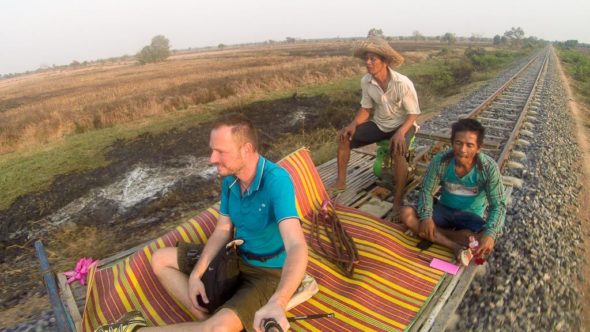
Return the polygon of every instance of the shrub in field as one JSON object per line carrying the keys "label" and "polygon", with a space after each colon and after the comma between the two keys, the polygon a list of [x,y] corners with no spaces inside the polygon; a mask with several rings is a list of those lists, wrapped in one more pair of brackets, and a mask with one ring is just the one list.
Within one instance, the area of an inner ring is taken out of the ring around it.
{"label": "shrub in field", "polygon": [[590,55],[584,54],[578,50],[570,48],[561,48],[559,51],[559,55],[561,59],[565,64],[566,69],[577,82],[575,84],[576,90],[582,95],[583,95],[587,102],[590,101]]}
{"label": "shrub in field", "polygon": [[563,61],[573,66],[571,70],[573,78],[579,81],[584,82],[590,81],[590,57],[583,54],[575,50],[571,49],[563,49],[559,52]]}
{"label": "shrub in field", "polygon": [[465,51],[465,55],[469,60],[473,66],[479,70],[484,70],[490,68],[494,64],[495,60],[495,56],[489,54],[482,48],[469,48]]}
{"label": "shrub in field", "polygon": [[384,38],[384,35],[382,29],[379,29],[373,28],[369,30],[367,37],[379,37]]}
{"label": "shrub in field", "polygon": [[574,72],[574,78],[578,80],[583,82],[590,81],[590,61],[587,60],[583,62],[576,65]]}
{"label": "shrub in field", "polygon": [[169,57],[170,53],[170,47],[168,39],[162,35],[157,36],[153,37],[150,45],[144,47],[137,55],[137,59],[140,64],[144,64],[149,63],[162,61]]}
{"label": "shrub in field", "polygon": [[424,66],[419,70],[414,72],[410,75],[415,84],[418,92],[421,99],[426,99],[432,96],[446,96],[457,92],[457,89],[462,85],[467,84],[473,81],[475,73],[484,73],[492,71],[520,56],[526,51],[503,50],[487,51],[482,48],[468,48],[463,53],[457,52],[457,49],[444,48],[439,51],[431,54],[429,58],[432,62],[428,65]]}
{"label": "shrub in field", "polygon": [[492,70],[497,68],[508,61],[521,54],[517,52],[511,52],[500,50],[492,52],[487,51],[482,48],[471,48],[471,47],[465,50],[464,54],[476,70],[481,71]]}
{"label": "shrub in field", "polygon": [[474,70],[473,66],[469,62],[461,61],[455,62],[448,62],[437,67],[431,74],[424,77],[428,83],[429,87],[439,94],[447,95],[455,92],[458,86],[470,82],[472,74]]}
{"label": "shrub in field", "polygon": [[472,64],[468,62],[464,61],[460,61],[452,65],[451,69],[455,82],[460,84],[464,84],[469,82],[471,78],[474,68]]}
{"label": "shrub in field", "polygon": [[445,41],[450,45],[455,43],[457,38],[455,37],[457,36],[453,33],[447,32],[441,37],[441,41]]}
{"label": "shrub in field", "polygon": [[447,89],[455,84],[455,80],[451,71],[449,67],[441,67],[431,75],[431,85],[434,90],[440,93],[444,93]]}

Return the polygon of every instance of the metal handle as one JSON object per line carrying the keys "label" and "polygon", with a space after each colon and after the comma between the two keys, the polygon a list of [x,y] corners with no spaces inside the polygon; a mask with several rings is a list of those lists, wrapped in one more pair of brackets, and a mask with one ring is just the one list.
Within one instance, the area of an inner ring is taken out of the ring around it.
{"label": "metal handle", "polygon": [[265,332],[284,332],[284,331],[275,319],[267,319],[263,321],[263,327]]}

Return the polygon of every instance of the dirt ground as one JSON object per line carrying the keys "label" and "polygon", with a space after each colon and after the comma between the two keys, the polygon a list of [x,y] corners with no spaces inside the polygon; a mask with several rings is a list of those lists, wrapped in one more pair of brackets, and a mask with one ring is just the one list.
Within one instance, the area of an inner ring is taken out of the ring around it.
{"label": "dirt ground", "polygon": [[581,181],[582,185],[582,191],[579,215],[582,225],[585,240],[583,246],[584,250],[580,254],[585,255],[584,274],[584,280],[579,283],[579,288],[582,295],[582,325],[583,329],[590,329],[590,226],[590,207],[587,202],[590,202],[590,106],[575,100],[572,90],[573,82],[567,77],[562,69],[561,65],[559,65],[562,80],[567,83],[565,86],[569,101],[568,105],[575,121],[577,130],[576,135],[583,157],[581,161],[583,169],[583,173]]}
{"label": "dirt ground", "polygon": [[[30,230],[41,230],[43,225],[35,222],[60,209],[74,199],[83,195],[93,188],[105,186],[115,181],[138,164],[163,166],[174,163],[182,156],[207,157],[209,152],[208,144],[210,123],[205,123],[181,132],[176,130],[157,135],[143,135],[132,140],[116,142],[106,154],[110,165],[87,172],[66,175],[57,177],[49,190],[19,197],[9,209],[0,212],[0,285],[0,329],[34,317],[43,307],[45,290],[40,278],[39,267],[31,245],[38,237],[27,239]],[[113,219],[113,207],[106,204],[84,212],[74,226],[64,226],[66,230],[40,237],[48,248],[49,259],[57,270],[71,269],[63,261],[68,254],[73,262],[84,255],[81,248],[88,247],[105,247],[100,259],[163,234],[165,229],[171,228],[171,221],[176,222],[217,201],[219,196],[217,180],[207,180],[197,177],[189,177],[176,185],[163,197],[132,209]],[[331,126],[340,127],[347,119],[336,119],[329,110],[345,107],[352,110],[356,105],[335,105],[327,96],[311,97],[294,96],[286,99],[251,104],[241,109],[229,110],[241,112],[248,116],[261,131],[261,152],[272,161],[281,158],[268,142],[275,142],[285,135]],[[70,237],[80,232],[83,239],[77,242]]]}

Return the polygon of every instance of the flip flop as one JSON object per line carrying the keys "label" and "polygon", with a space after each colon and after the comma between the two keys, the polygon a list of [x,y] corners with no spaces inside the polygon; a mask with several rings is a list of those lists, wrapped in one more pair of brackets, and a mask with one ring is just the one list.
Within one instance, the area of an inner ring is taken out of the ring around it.
{"label": "flip flop", "polygon": [[433,243],[431,241],[423,239],[418,243],[417,243],[416,247],[422,250],[426,250],[430,248],[431,247]]}
{"label": "flip flop", "polygon": [[392,211],[388,219],[391,223],[400,224],[402,223],[400,218],[401,214],[399,210],[397,210],[393,212]]}
{"label": "flip flop", "polygon": [[327,191],[328,194],[330,198],[333,198],[338,197],[338,196],[346,191],[346,188],[329,188]]}
{"label": "flip flop", "polygon": [[457,257],[457,258],[462,265],[464,266],[468,266],[473,257],[473,254],[469,248],[465,248],[460,251]]}

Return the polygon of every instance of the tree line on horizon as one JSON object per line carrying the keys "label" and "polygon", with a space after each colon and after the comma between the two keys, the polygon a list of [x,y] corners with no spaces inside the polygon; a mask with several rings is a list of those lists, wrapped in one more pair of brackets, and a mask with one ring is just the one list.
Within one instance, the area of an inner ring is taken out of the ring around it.
{"label": "tree line on horizon", "polygon": [[[549,42],[532,36],[526,37],[524,31],[521,27],[513,27],[501,35],[497,34],[492,38],[484,37],[474,33],[470,37],[458,36],[454,33],[448,32],[442,35],[432,36],[425,36],[417,30],[413,31],[412,36],[385,36],[382,29],[371,28],[366,36],[378,36],[390,41],[403,40],[426,41],[434,41],[445,42],[450,45],[460,42],[488,42],[498,46],[534,46],[540,43]],[[180,50],[171,50],[169,39],[162,35],[158,35],[152,38],[150,45],[145,46],[135,55],[126,55],[91,61],[86,61],[80,62],[74,59],[70,64],[64,65],[43,65],[35,70],[29,70],[19,73],[14,73],[0,74],[0,79],[7,79],[23,75],[42,72],[57,69],[84,67],[97,64],[103,64],[111,62],[130,61],[134,60],[139,64],[143,64],[159,62],[166,60],[171,55]],[[289,43],[330,40],[355,40],[359,37],[343,38],[340,37],[308,40],[291,37],[286,37],[284,41],[267,40],[262,42],[241,44],[231,46],[235,47],[262,44]],[[557,46],[571,48],[590,48],[590,44],[584,43],[580,43],[576,40],[554,41]],[[221,43],[216,48],[223,49],[229,46]],[[210,49],[214,46],[202,48],[205,49]],[[188,48],[189,52],[193,48]]]}

